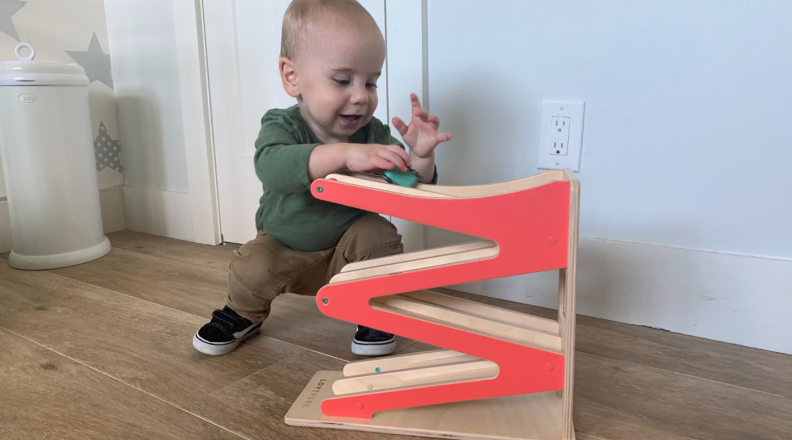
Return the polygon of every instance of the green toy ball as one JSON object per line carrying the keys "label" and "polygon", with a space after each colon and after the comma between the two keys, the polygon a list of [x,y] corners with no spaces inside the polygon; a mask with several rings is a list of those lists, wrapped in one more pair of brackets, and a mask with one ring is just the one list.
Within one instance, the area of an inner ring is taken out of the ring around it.
{"label": "green toy ball", "polygon": [[397,184],[406,187],[412,187],[416,185],[421,176],[418,172],[412,169],[408,168],[407,171],[402,172],[396,166],[393,169],[385,171],[381,174],[385,181],[391,184]]}

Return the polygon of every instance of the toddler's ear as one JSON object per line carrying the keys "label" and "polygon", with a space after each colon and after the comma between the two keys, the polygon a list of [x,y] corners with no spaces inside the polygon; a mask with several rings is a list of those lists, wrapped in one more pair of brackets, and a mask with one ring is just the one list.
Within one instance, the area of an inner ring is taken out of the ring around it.
{"label": "toddler's ear", "polygon": [[286,93],[292,97],[296,98],[300,95],[298,85],[297,75],[295,70],[293,61],[283,56],[279,61],[279,70],[283,86]]}

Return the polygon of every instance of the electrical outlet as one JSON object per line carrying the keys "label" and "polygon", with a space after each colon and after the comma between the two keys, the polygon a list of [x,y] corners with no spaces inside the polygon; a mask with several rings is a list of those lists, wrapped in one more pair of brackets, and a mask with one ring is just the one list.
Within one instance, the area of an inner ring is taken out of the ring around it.
{"label": "electrical outlet", "polygon": [[538,169],[562,169],[569,168],[579,173],[582,146],[584,119],[585,102],[581,101],[576,102],[562,101],[543,101],[540,131],[540,138],[538,152]]}
{"label": "electrical outlet", "polygon": [[565,116],[555,116],[551,118],[551,138],[552,144],[550,147],[550,154],[555,155],[568,156],[569,138],[570,118]]}

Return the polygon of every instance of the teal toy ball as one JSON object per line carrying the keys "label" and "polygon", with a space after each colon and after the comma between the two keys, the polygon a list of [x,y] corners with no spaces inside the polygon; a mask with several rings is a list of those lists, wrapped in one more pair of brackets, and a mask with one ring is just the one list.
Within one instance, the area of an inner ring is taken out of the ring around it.
{"label": "teal toy ball", "polygon": [[412,169],[408,168],[407,171],[401,172],[398,168],[394,167],[393,169],[383,172],[382,176],[385,181],[391,184],[397,184],[406,187],[412,187],[416,185],[421,176],[418,172]]}

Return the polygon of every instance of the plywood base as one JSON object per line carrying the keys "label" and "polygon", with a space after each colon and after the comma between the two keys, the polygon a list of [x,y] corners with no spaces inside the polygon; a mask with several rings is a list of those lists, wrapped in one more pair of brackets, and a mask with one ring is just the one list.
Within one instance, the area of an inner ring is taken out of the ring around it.
{"label": "plywood base", "polygon": [[321,371],[316,374],[285,416],[286,423],[295,426],[353,430],[454,439],[521,440],[562,440],[562,399],[554,392],[540,393],[481,400],[460,402],[375,413],[373,419],[326,417],[321,413],[320,404],[325,399],[335,397],[331,388],[335,381],[344,378],[342,372],[332,371]]}

